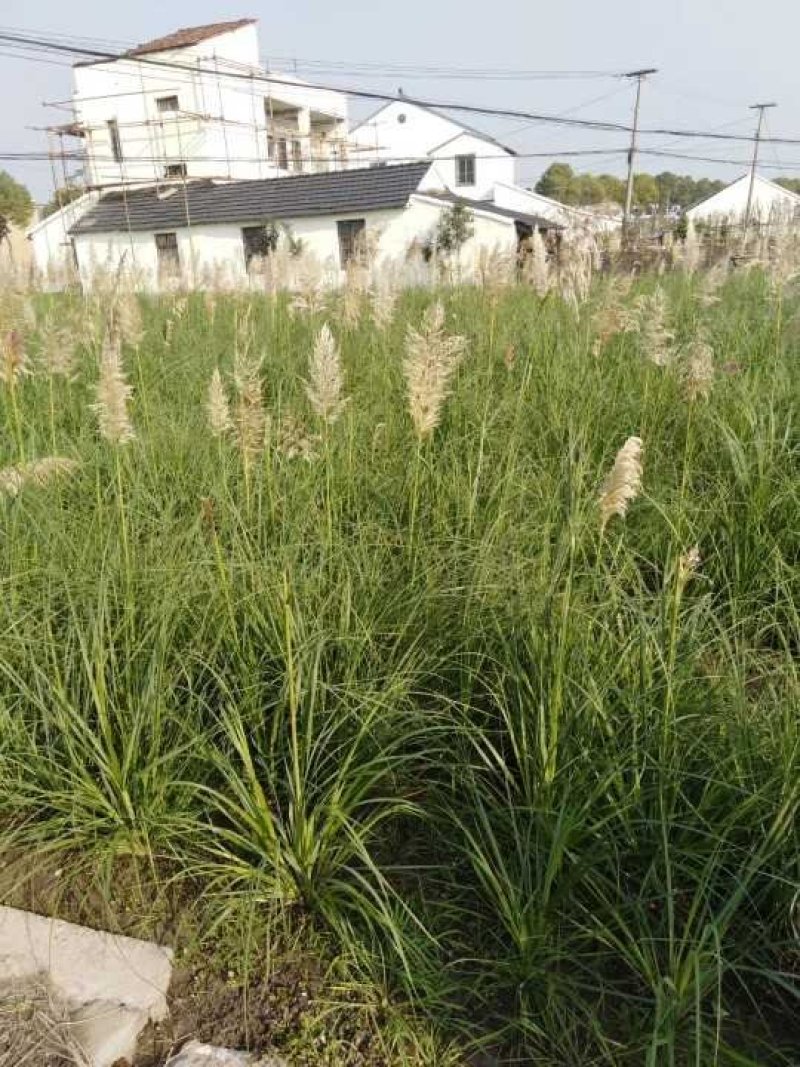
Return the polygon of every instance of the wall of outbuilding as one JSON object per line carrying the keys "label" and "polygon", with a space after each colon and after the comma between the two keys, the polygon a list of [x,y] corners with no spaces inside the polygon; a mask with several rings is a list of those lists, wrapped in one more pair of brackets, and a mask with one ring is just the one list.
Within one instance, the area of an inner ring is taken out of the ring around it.
{"label": "wall of outbuilding", "polygon": [[[415,194],[406,208],[288,219],[283,222],[294,238],[301,241],[303,253],[320,265],[323,284],[338,284],[342,279],[337,221],[361,218],[365,219],[367,243],[378,265],[401,265],[431,238],[440,217],[447,207]],[[194,225],[176,230],[183,285],[199,287],[210,284],[238,286],[247,284],[242,232],[243,224]],[[158,264],[154,231],[75,235],[75,248],[82,280],[88,286],[98,273],[116,272],[120,267],[131,273],[142,288],[158,289]],[[516,248],[516,233],[512,219],[494,217],[476,210],[473,217],[473,234],[461,249],[460,258],[462,268],[468,276],[481,250],[511,252]]]}

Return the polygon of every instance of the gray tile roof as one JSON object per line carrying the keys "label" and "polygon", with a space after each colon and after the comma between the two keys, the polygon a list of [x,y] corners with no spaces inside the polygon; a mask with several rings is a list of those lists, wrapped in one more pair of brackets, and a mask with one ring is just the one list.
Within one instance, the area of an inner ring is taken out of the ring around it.
{"label": "gray tile roof", "polygon": [[153,231],[183,228],[190,224],[243,223],[340,214],[404,207],[432,165],[428,161],[330,173],[261,180],[236,181],[222,184],[200,181],[179,185],[141,188],[108,193],[69,230],[72,235],[121,231]]}

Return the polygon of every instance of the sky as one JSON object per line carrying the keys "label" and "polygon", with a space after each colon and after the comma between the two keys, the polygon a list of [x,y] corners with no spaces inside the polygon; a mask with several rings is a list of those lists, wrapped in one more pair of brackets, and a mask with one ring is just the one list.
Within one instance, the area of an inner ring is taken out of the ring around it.
{"label": "sky", "polygon": [[[262,53],[274,70],[284,69],[332,86],[402,91],[419,98],[630,123],[634,88],[626,80],[605,75],[647,67],[659,68],[643,87],[641,125],[751,135],[755,124],[754,102],[775,101],[780,105],[767,114],[767,135],[800,138],[797,43],[800,38],[800,2],[794,0],[615,0],[553,0],[549,4],[518,0],[436,0],[337,0],[296,0],[268,5],[250,0],[139,0],[135,3],[110,3],[106,0],[31,0],[15,6],[4,0],[0,20],[1,29],[99,39],[120,49],[181,27],[248,16],[258,18]],[[67,56],[51,56],[46,63],[12,55],[0,41],[0,153],[46,148],[46,136],[32,128],[68,120],[67,113],[42,104],[70,97],[71,73]],[[626,133],[578,131],[541,123],[464,116],[464,121],[488,131],[521,154],[543,152],[547,158],[520,159],[520,181],[529,185],[561,151],[599,148],[615,154],[570,160],[576,169],[623,173]],[[644,135],[641,148],[734,160],[716,163],[641,155],[637,170],[665,170],[731,179],[746,170],[751,144]],[[47,200],[54,184],[49,162],[0,162],[3,167],[28,186],[38,201]],[[800,143],[762,146],[763,174],[800,176]],[[454,71],[525,72],[525,78],[452,78]],[[532,77],[530,72],[600,72],[590,77]],[[350,113],[357,118],[375,106],[353,102]],[[337,71],[319,67],[319,62],[338,64]],[[420,69],[437,67],[437,77]],[[387,71],[387,66],[418,69]]]}

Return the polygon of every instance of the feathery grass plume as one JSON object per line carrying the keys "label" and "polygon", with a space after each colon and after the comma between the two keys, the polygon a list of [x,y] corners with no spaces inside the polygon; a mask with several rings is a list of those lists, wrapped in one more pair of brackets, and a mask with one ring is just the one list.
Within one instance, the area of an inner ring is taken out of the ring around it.
{"label": "feathery grass plume", "polygon": [[640,348],[644,356],[657,366],[664,367],[670,365],[675,357],[672,345],[674,334],[667,326],[668,308],[663,288],[659,284],[650,296],[644,296],[639,299],[639,332]]}
{"label": "feathery grass plume", "polygon": [[75,342],[68,326],[59,323],[51,314],[44,321],[40,330],[41,348],[40,361],[47,375],[54,378],[61,377],[68,381],[73,381],[76,375],[77,359]]}
{"label": "feathery grass plume", "polygon": [[630,311],[622,303],[626,283],[624,278],[612,278],[605,288],[601,301],[591,317],[591,325],[593,334],[592,353],[595,357],[599,356],[613,337],[628,330],[630,326]]}
{"label": "feathery grass plume", "polygon": [[604,482],[599,500],[602,532],[611,518],[616,515],[624,519],[629,505],[641,492],[643,471],[642,462],[643,445],[641,438],[631,435],[617,453],[614,465]]}
{"label": "feathery grass plume", "polygon": [[680,589],[683,590],[687,584],[696,573],[700,566],[702,561],[699,548],[695,545],[682,554],[679,558],[677,570],[677,581]]}
{"label": "feathery grass plume", "polygon": [[96,402],[91,406],[98,419],[100,435],[111,444],[118,445],[126,444],[136,437],[128,411],[128,404],[133,392],[125,377],[119,340],[108,338],[105,343],[101,354],[99,378],[96,387]]}
{"label": "feathery grass plume", "polygon": [[550,289],[551,285],[550,270],[545,242],[539,230],[534,228],[530,236],[527,240],[527,254],[524,259],[522,272],[524,280],[533,287],[534,291],[540,296],[545,296]]}
{"label": "feathery grass plume", "polygon": [[310,463],[318,458],[317,446],[319,445],[320,439],[318,435],[310,434],[299,420],[291,414],[287,414],[282,417],[278,426],[276,436],[276,448],[289,459],[301,458]]}
{"label": "feathery grass plume", "polygon": [[409,411],[417,438],[423,440],[431,435],[439,424],[444,403],[450,392],[452,378],[463,356],[466,346],[466,338],[456,335],[448,335],[444,329],[444,308],[440,301],[429,307],[425,313],[419,331],[409,325],[406,341],[406,353],[403,363],[403,371],[405,376]]}
{"label": "feathery grass plume", "polygon": [[27,354],[25,342],[22,334],[17,328],[12,328],[5,333],[0,341],[0,379],[9,387],[17,386],[21,378],[32,375],[32,371]]}
{"label": "feathery grass plume", "polygon": [[65,457],[51,456],[0,469],[0,491],[11,496],[16,496],[27,485],[42,486],[54,478],[71,474],[79,467],[78,461]]}
{"label": "feathery grass plume", "polygon": [[308,256],[303,256],[298,260],[292,263],[295,293],[289,305],[289,315],[315,315],[323,312],[326,306],[328,295],[323,284],[324,280],[321,266],[315,258]]}
{"label": "feathery grass plume", "polygon": [[562,298],[571,307],[575,314],[579,314],[580,308],[587,298],[591,287],[593,270],[597,252],[597,244],[587,233],[581,233],[576,236],[564,241],[562,245],[559,275],[559,285]]}
{"label": "feathery grass plume", "polygon": [[347,328],[353,328],[357,326],[360,320],[362,312],[365,287],[365,280],[364,269],[354,263],[347,266],[345,277],[345,282],[341,294],[341,321]]}
{"label": "feathery grass plume", "polygon": [[372,290],[371,302],[372,319],[377,329],[383,331],[388,329],[394,318],[397,300],[397,292],[390,284],[380,283]]}
{"label": "feathery grass plume", "polygon": [[116,293],[109,309],[110,331],[119,337],[121,343],[135,347],[140,344],[144,336],[144,328],[141,310],[135,292],[125,289]]}
{"label": "feathery grass plume", "polygon": [[687,221],[686,233],[681,250],[681,266],[686,273],[692,274],[696,272],[700,266],[702,258],[702,246],[694,224],[690,218]]}
{"label": "feathery grass plume", "polygon": [[206,408],[209,426],[212,436],[216,438],[224,437],[229,433],[233,426],[228,399],[219,369],[215,367],[209,384]]}
{"label": "feathery grass plume", "polygon": [[685,355],[682,371],[682,377],[687,398],[691,401],[699,399],[706,399],[709,395],[713,386],[715,373],[713,348],[699,335],[691,342]]}
{"label": "feathery grass plume", "polygon": [[720,301],[719,290],[726,280],[729,268],[727,260],[722,260],[706,271],[701,274],[697,286],[696,294],[698,304],[704,308],[709,308]]}
{"label": "feathery grass plume", "polygon": [[513,369],[516,363],[517,357],[517,352],[516,347],[513,343],[509,343],[506,348],[504,354],[503,361],[507,371],[510,373]]}
{"label": "feathery grass plume", "polygon": [[318,416],[328,423],[333,423],[340,415],[347,401],[343,395],[344,379],[339,348],[328,324],[324,323],[317,334],[309,365],[309,378],[304,382],[306,392],[312,407]]}
{"label": "feathery grass plume", "polygon": [[260,372],[261,361],[241,352],[237,352],[234,359],[234,383],[237,394],[233,417],[233,429],[237,446],[247,464],[263,450],[266,426],[266,416],[263,399]]}

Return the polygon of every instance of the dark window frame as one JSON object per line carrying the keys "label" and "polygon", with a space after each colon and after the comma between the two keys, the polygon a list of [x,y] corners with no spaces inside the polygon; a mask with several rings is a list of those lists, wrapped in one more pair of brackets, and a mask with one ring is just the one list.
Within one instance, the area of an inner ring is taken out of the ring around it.
{"label": "dark window frame", "polygon": [[455,160],[456,182],[456,186],[473,186],[476,182],[477,162],[475,153],[464,154],[456,155]]}
{"label": "dark window frame", "polygon": [[180,161],[166,164],[165,167],[164,175],[166,179],[177,178],[184,178],[188,177],[188,169],[186,161]]}
{"label": "dark window frame", "polygon": [[359,258],[364,253],[363,240],[366,234],[366,219],[362,217],[341,220],[337,220],[337,234],[339,246],[340,265],[344,270],[353,262],[357,262]]}
{"label": "dark window frame", "polygon": [[116,163],[122,163],[124,160],[124,156],[120,134],[118,120],[116,119],[111,119],[106,121],[111,144],[111,150],[113,158]]}
{"label": "dark window frame", "polygon": [[291,143],[291,156],[293,169],[298,172],[303,171],[302,142],[298,139],[293,139]]}
{"label": "dark window frame", "polygon": [[180,111],[179,102],[179,96],[176,94],[170,94],[156,98],[156,108],[159,113],[173,113]]}
{"label": "dark window frame", "polygon": [[245,226],[241,228],[242,244],[246,270],[249,270],[251,261],[255,258],[267,258],[277,248],[277,232],[274,225],[264,224]]}
{"label": "dark window frame", "polygon": [[177,231],[166,231],[154,234],[157,259],[158,275],[159,279],[172,278],[180,275],[181,265]]}

